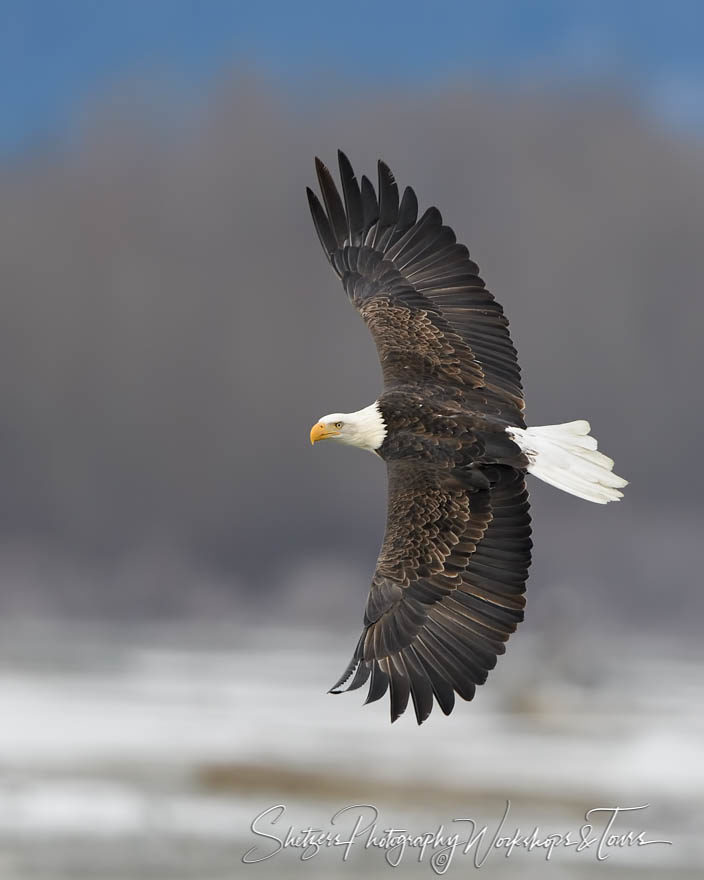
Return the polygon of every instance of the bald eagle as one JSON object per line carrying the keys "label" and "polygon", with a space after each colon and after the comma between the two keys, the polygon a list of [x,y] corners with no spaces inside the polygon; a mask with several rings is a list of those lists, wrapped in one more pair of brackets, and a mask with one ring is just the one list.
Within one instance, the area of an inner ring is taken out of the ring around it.
{"label": "bald eagle", "polygon": [[388,482],[387,525],[364,613],[364,627],[351,661],[331,691],[354,690],[369,681],[367,703],[380,699],[389,689],[391,720],[395,721],[412,701],[418,724],[428,718],[435,700],[446,715],[452,711],[456,695],[470,701],[524,615],[524,594],[532,547],[526,476],[527,472],[575,496],[601,504],[621,498],[626,481],[612,473],[613,461],[598,451],[587,421],[527,428],[519,364],[503,311],[480,277],[478,267],[433,206],[419,217],[416,193],[408,186],[401,195],[389,167],[379,160],[377,191],[365,175],[359,183],[345,154],[338,153],[342,198],[326,165],[315,159],[322,201],[308,188],[309,207],[323,250],[376,343],[383,376],[383,391],[376,401],[357,412],[325,414],[310,430],[311,443],[330,439],[370,451],[386,462]]}

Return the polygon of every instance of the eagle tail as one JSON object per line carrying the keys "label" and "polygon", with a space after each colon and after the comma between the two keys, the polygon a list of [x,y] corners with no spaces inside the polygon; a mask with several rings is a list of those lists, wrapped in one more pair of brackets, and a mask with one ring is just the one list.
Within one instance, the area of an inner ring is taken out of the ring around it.
{"label": "eagle tail", "polygon": [[590,426],[585,419],[556,425],[533,427],[525,429],[511,427],[506,430],[528,458],[530,463],[527,470],[540,479],[566,492],[593,502],[603,504],[620,499],[624,494],[618,490],[627,485],[627,481],[613,473],[614,461],[597,450],[597,440],[589,434]]}

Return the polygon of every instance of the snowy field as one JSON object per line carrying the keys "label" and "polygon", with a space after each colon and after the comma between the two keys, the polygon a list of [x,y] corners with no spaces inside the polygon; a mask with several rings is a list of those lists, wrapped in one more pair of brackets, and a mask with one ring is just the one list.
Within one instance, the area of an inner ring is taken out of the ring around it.
{"label": "snowy field", "polygon": [[[346,663],[355,638],[311,632],[261,632],[257,627],[184,629],[82,628],[69,634],[50,625],[6,628],[0,635],[0,880],[178,878],[393,876],[389,849],[355,844],[344,862],[341,847],[329,847],[305,862],[293,847],[254,865],[241,864],[244,853],[256,846],[254,858],[271,852],[276,843],[251,831],[251,822],[267,808],[282,804],[287,812],[267,833],[286,827],[330,829],[333,813],[354,803],[377,807],[379,831],[390,826],[417,834],[457,828],[452,819],[470,818],[487,827],[486,846],[511,800],[502,835],[539,828],[538,837],[578,832],[588,808],[651,804],[645,811],[616,818],[615,832],[645,832],[645,838],[671,840],[672,845],[612,846],[605,861],[597,861],[596,848],[556,847],[548,863],[543,849],[491,850],[480,870],[483,877],[700,877],[704,862],[704,686],[704,657],[645,640],[630,644],[603,634],[597,650],[590,642],[546,647],[522,633],[472,705],[460,703],[449,719],[437,711],[418,729],[410,711],[390,727],[386,700],[362,709],[360,693],[334,697],[324,693]],[[435,877],[427,852],[422,860],[410,845],[402,857],[403,875]],[[464,876],[476,870],[472,855],[456,852],[447,868],[447,876]]]}

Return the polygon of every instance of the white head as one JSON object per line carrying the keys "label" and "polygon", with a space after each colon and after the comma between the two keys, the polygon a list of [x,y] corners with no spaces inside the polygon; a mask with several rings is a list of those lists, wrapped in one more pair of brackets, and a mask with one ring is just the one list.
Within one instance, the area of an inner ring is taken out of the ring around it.
{"label": "white head", "polygon": [[376,402],[368,407],[353,413],[332,413],[321,418],[312,428],[310,434],[311,443],[326,439],[333,439],[346,444],[356,446],[371,451],[378,450],[387,434],[385,423]]}

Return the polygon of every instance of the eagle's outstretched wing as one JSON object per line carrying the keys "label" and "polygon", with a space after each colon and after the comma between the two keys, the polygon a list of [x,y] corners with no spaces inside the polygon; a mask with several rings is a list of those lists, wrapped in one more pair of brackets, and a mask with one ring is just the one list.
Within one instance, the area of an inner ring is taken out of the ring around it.
{"label": "eagle's outstretched wing", "polygon": [[347,690],[362,686],[371,677],[367,703],[381,698],[390,686],[392,722],[406,709],[410,694],[419,724],[430,714],[434,696],[445,715],[453,709],[455,691],[466,700],[473,699],[476,685],[482,684],[505,648],[504,643],[523,617],[525,583],[531,559],[530,518],[524,474],[506,465],[484,468],[491,488],[470,492],[450,483],[439,482],[437,469],[423,469],[404,462],[390,462],[387,528],[365,611],[364,629],[350,664],[332,690],[337,693],[348,680]]}
{"label": "eagle's outstretched wing", "polygon": [[346,155],[339,153],[342,199],[327,168],[316,158],[316,166],[323,202],[308,188],[308,198],[317,233],[329,260],[375,339],[387,388],[407,380],[435,379],[447,387],[461,386],[464,400],[476,411],[496,415],[512,425],[523,427],[523,396],[519,367],[502,308],[485,286],[466,247],[457,243],[453,229],[443,225],[440,212],[432,206],[419,219],[416,193],[407,186],[401,199],[395,180],[386,163],[378,162],[379,198],[366,176],[359,186]]}

